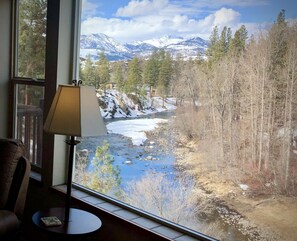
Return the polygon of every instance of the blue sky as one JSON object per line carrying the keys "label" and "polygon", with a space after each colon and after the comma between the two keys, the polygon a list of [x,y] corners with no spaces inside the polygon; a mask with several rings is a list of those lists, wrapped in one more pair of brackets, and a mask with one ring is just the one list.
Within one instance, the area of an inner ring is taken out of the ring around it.
{"label": "blue sky", "polygon": [[275,20],[277,15],[281,9],[285,9],[288,22],[297,21],[297,0],[82,0],[83,7],[81,27],[82,34],[99,33],[104,33],[123,43],[162,37],[166,35],[182,36],[187,37],[197,36],[208,39],[212,29],[216,24],[220,29],[224,26],[231,27],[233,34],[243,23],[247,28],[249,33],[253,34],[260,30],[267,29]]}

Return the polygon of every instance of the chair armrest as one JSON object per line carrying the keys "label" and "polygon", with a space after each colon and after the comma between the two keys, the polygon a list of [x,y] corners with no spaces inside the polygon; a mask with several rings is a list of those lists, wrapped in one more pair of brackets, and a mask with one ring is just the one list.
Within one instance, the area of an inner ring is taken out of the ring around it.
{"label": "chair armrest", "polygon": [[7,210],[9,210],[13,212],[19,217],[22,215],[24,208],[27,192],[29,182],[30,172],[30,167],[31,169],[30,163],[26,158],[22,157],[18,161],[16,169],[14,173],[13,179],[10,190],[8,198],[7,206]]}

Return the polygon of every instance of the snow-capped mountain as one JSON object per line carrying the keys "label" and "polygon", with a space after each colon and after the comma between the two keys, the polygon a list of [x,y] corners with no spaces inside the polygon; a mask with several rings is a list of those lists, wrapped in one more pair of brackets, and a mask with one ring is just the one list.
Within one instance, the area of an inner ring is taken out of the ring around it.
{"label": "snow-capped mountain", "polygon": [[125,44],[125,47],[129,49],[129,50],[133,57],[134,56],[139,56],[146,57],[152,54],[154,50],[157,50],[158,48],[156,46],[143,42],[138,41],[133,43]]}
{"label": "snow-capped mountain", "polygon": [[166,48],[166,46],[174,44],[176,44],[185,40],[184,38],[180,37],[173,36],[169,35],[167,35],[157,39],[156,38],[152,39],[143,41],[145,43],[150,44],[158,48]]}
{"label": "snow-capped mountain", "polygon": [[123,60],[127,60],[131,59],[135,56],[147,57],[150,56],[153,51],[162,48],[171,53],[173,57],[179,56],[186,59],[191,58],[195,58],[199,55],[203,56],[208,46],[208,42],[198,37],[190,38],[189,39],[181,37],[167,36],[157,39],[153,39],[142,41],[137,41],[132,43],[122,44],[118,42],[110,37],[104,34],[92,34],[88,35],[82,35],[80,41],[81,57],[85,58],[89,53],[93,61],[97,60],[100,52],[103,51],[107,57],[110,61]]}
{"label": "snow-capped mountain", "polygon": [[205,56],[205,52],[208,47],[208,42],[198,37],[194,37],[194,38],[187,39],[177,43],[171,44],[166,46],[165,49],[171,53],[173,57],[181,56],[185,59],[191,58],[195,58],[199,55],[200,56]]}
{"label": "snow-capped mountain", "polygon": [[80,42],[80,56],[85,58],[90,53],[92,61],[93,60],[97,60],[100,52],[103,51],[109,60],[114,60],[129,59],[134,57],[130,55],[130,50],[120,43],[116,41],[110,37],[104,34],[100,33],[100,34],[81,35]]}

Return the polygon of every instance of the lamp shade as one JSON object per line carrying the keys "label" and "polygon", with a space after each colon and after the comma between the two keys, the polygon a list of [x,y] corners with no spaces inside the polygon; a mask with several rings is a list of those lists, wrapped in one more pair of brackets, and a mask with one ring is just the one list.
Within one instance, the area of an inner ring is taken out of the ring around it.
{"label": "lamp shade", "polygon": [[95,136],[102,135],[107,133],[105,125],[101,115],[94,87],[86,86],[59,85],[46,120],[44,126],[44,130],[50,133],[82,137]]}

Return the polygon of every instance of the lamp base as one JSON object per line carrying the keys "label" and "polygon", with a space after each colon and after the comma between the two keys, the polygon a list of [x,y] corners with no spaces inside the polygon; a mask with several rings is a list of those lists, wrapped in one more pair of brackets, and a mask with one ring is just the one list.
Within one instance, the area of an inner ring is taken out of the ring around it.
{"label": "lamp base", "polygon": [[67,190],[65,204],[65,220],[68,221],[69,221],[69,214],[71,199],[72,178],[73,167],[74,153],[74,146],[81,142],[77,140],[76,140],[74,136],[71,136],[70,139],[65,141],[69,146],[69,160],[68,165],[67,184]]}

